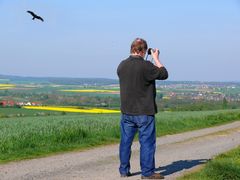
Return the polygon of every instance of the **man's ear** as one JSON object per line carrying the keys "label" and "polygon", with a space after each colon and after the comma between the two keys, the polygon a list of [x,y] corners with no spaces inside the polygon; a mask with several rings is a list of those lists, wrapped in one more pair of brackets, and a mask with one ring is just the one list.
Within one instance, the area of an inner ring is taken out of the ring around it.
{"label": "man's ear", "polygon": [[141,51],[140,54],[143,58],[144,57],[146,53],[146,51]]}

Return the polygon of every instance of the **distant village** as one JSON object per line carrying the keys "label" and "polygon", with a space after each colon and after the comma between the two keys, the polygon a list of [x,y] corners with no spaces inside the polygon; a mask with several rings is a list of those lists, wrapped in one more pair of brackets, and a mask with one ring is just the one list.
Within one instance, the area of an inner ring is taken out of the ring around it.
{"label": "distant village", "polygon": [[0,107],[15,107],[30,106],[39,106],[43,105],[39,102],[18,102],[11,100],[4,100],[0,101]]}
{"label": "distant village", "polygon": [[[93,85],[94,80],[87,84],[85,81],[80,85],[68,85],[46,84],[18,84],[14,89],[0,91],[0,107],[11,107],[34,106],[52,105],[77,106],[104,107],[119,108],[120,104],[119,91],[119,84],[115,82],[106,85],[102,83],[101,85]],[[175,82],[167,81],[157,83],[157,94],[156,96],[158,105],[162,103],[162,108],[168,109],[177,106],[194,103],[203,103],[211,103],[213,106],[217,104],[228,104],[228,108],[240,107],[240,83],[225,82],[191,82],[177,81]],[[63,92],[62,89],[69,89],[82,89],[115,90],[117,93],[98,93],[94,94]]]}
{"label": "distant village", "polygon": [[228,101],[229,102],[240,102],[240,89],[239,85],[210,84],[206,83],[207,84],[178,84],[162,85],[158,86],[159,92],[163,92],[164,94],[163,99],[183,99],[200,100],[217,101],[221,101],[224,99]]}

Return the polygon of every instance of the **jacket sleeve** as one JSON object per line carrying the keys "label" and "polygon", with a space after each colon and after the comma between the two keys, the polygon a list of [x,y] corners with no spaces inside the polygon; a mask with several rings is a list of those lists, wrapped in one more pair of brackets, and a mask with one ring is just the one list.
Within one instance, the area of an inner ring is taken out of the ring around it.
{"label": "jacket sleeve", "polygon": [[117,68],[117,74],[119,78],[121,66],[121,62]]}
{"label": "jacket sleeve", "polygon": [[146,67],[146,70],[144,75],[147,81],[160,80],[164,80],[168,78],[168,72],[166,68],[164,67],[159,68],[154,65],[153,64],[149,62]]}

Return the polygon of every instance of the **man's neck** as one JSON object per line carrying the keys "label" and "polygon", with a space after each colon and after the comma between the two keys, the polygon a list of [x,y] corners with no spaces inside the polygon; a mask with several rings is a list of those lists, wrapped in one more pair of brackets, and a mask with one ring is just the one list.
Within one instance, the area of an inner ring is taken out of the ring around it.
{"label": "man's neck", "polygon": [[141,54],[136,53],[132,53],[131,56],[134,56],[143,58],[145,57]]}

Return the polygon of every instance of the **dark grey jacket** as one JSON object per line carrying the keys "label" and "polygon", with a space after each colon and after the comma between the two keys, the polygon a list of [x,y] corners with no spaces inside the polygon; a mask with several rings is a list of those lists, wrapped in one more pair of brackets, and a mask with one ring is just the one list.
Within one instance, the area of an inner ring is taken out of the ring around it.
{"label": "dark grey jacket", "polygon": [[168,73],[165,67],[158,68],[149,61],[145,61],[142,57],[136,56],[131,56],[120,63],[117,69],[117,73],[119,78],[120,87],[121,107],[121,112],[125,114],[134,115],[154,115],[157,111],[157,106],[155,100],[156,95],[156,91],[155,80],[164,80],[168,78]]}

